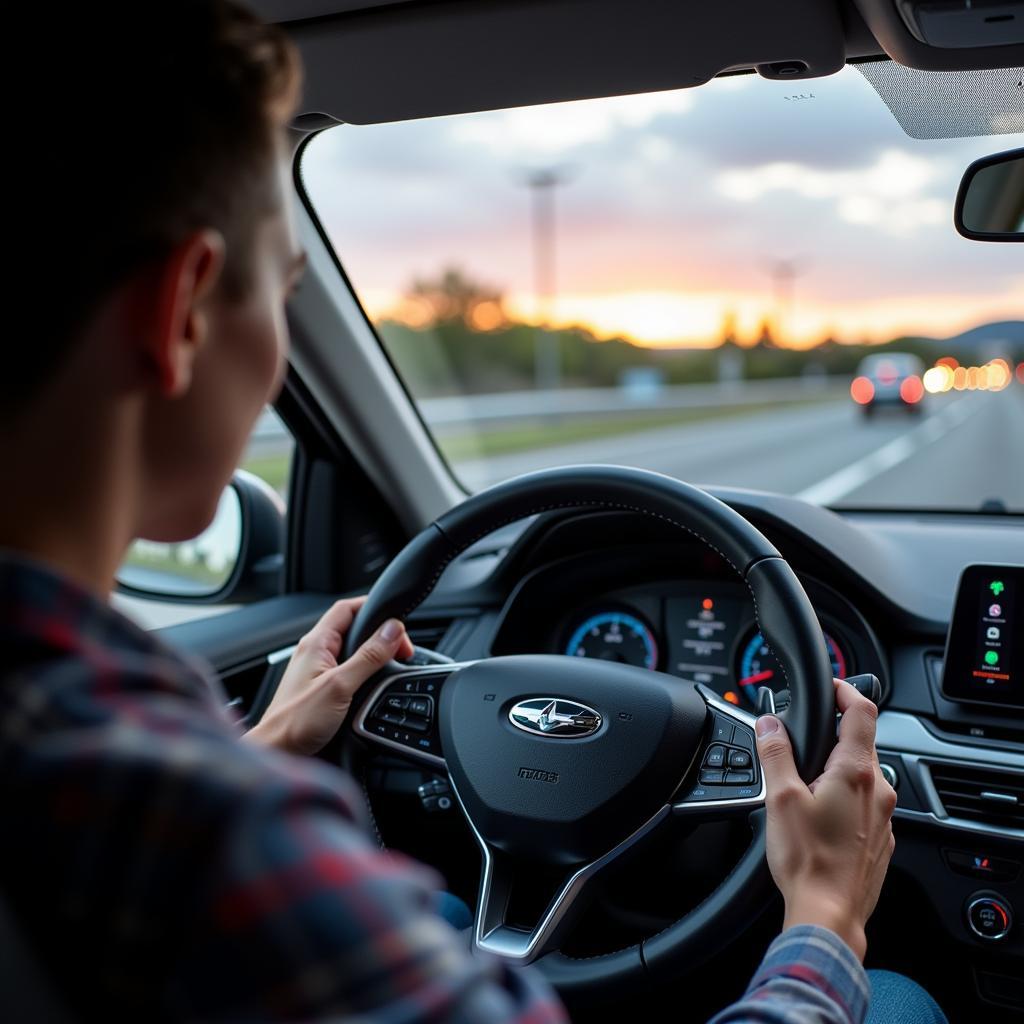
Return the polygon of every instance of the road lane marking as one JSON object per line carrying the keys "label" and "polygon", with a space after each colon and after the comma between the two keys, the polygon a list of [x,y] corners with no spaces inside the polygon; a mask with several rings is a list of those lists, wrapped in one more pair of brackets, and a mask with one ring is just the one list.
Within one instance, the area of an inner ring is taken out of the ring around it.
{"label": "road lane marking", "polygon": [[933,443],[961,424],[980,407],[980,403],[971,404],[962,400],[939,413],[929,417],[926,421],[858,460],[798,493],[796,497],[814,504],[827,505],[847,495],[875,477],[905,461],[922,448]]}

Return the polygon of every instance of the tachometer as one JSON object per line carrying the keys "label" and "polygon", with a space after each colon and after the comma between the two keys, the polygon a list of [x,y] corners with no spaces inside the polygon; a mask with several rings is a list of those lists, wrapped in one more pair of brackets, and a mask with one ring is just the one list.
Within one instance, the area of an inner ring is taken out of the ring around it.
{"label": "tachometer", "polygon": [[564,652],[570,656],[595,658],[655,669],[658,663],[658,647],[652,630],[634,614],[618,611],[607,611],[592,615],[574,629]]}
{"label": "tachometer", "polygon": [[[740,692],[748,704],[756,705],[757,689],[762,686],[768,686],[777,692],[785,688],[785,682],[777,659],[760,632],[755,632],[742,647],[737,673]],[[847,660],[837,642],[829,634],[823,633],[835,677],[844,678],[847,674]]]}

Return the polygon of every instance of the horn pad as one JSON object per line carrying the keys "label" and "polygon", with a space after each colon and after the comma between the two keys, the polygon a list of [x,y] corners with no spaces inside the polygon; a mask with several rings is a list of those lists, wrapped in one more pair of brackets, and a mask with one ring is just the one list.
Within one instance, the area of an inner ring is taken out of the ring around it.
{"label": "horn pad", "polygon": [[693,684],[661,673],[604,661],[560,656],[529,655],[488,659],[455,671],[440,688],[440,737],[450,776],[465,809],[482,838],[497,849],[533,860],[568,865],[592,860],[625,839],[673,797],[699,746],[708,709]]}

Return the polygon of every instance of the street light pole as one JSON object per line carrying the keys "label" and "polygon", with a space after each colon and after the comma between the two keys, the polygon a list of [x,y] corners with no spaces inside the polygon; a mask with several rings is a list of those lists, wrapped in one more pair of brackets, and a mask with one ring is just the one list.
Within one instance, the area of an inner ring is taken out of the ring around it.
{"label": "street light pole", "polygon": [[777,342],[781,344],[788,334],[790,341],[795,324],[794,313],[796,280],[804,271],[794,259],[777,259],[770,262],[769,269],[772,278],[776,310],[776,331],[778,335]]}
{"label": "street light pole", "polygon": [[557,389],[561,383],[561,356],[558,336],[549,329],[553,312],[555,289],[555,188],[569,179],[564,170],[557,168],[544,168],[529,173],[526,180],[531,196],[531,215],[537,325],[534,350],[535,383],[538,390]]}

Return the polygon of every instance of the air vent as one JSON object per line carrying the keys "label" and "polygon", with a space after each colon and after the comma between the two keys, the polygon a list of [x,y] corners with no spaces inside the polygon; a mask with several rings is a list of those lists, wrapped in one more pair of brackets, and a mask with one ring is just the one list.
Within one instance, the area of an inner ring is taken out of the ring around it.
{"label": "air vent", "polygon": [[1024,772],[998,771],[944,763],[930,763],[929,768],[938,797],[948,816],[982,822],[997,827],[1006,827],[1024,830]]}
{"label": "air vent", "polygon": [[415,645],[433,651],[438,651],[452,624],[452,618],[437,618],[435,619],[413,619],[408,622],[407,629],[409,635]]}

